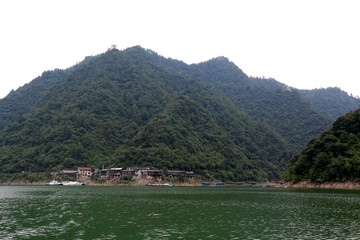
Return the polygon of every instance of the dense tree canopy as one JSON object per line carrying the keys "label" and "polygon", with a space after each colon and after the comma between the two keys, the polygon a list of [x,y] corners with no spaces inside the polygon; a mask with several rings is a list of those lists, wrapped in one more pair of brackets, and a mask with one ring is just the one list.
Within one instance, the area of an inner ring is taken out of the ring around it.
{"label": "dense tree canopy", "polygon": [[285,168],[287,161],[296,150],[304,146],[309,139],[329,126],[332,118],[317,110],[296,91],[290,91],[277,81],[250,78],[226,58],[221,57],[199,64],[188,65],[180,61],[164,58],[152,51],[137,46],[122,51],[112,48],[100,55],[85,58],[83,62],[64,70],[47,71],[27,85],[12,92],[5,98],[0,101],[0,173],[12,173],[26,171],[47,171],[84,165],[94,167],[105,165],[109,167],[145,166],[164,169],[192,170],[205,176],[226,180],[261,180],[276,179]]}
{"label": "dense tree canopy", "polygon": [[319,136],[311,140],[303,151],[299,154],[293,157],[285,176],[287,178],[294,181],[307,180],[322,182],[337,181],[360,181],[360,109],[354,112],[351,112],[341,117],[333,124],[332,128],[326,131]]}
{"label": "dense tree canopy", "polygon": [[358,98],[352,97],[347,93],[338,88],[332,88],[327,88],[318,89],[310,90],[299,90],[300,94],[311,102],[314,106],[320,110],[325,112],[336,118],[337,118],[351,111],[355,110],[360,107],[360,99]]}

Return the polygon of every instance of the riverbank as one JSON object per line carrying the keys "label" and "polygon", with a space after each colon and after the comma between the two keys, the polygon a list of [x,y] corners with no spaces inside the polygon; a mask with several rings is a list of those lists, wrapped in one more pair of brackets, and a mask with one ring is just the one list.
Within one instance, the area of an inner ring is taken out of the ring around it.
{"label": "riverbank", "polygon": [[177,182],[157,181],[146,179],[136,179],[138,180],[134,180],[127,182],[122,182],[115,180],[109,180],[101,182],[95,182],[91,181],[86,185],[95,186],[147,186],[159,184],[159,186],[163,185],[165,186],[168,184],[172,186],[201,186],[201,181],[197,181]]}
{"label": "riverbank", "polygon": [[360,190],[360,182],[331,182],[319,183],[308,181],[301,181],[296,183],[288,182],[284,183],[282,187],[289,188],[313,188],[332,189],[347,189]]}
{"label": "riverbank", "polygon": [[[125,181],[114,180],[100,181],[79,181],[86,185],[91,186],[143,186],[155,184],[160,184],[158,185],[167,184],[177,186],[201,186],[202,181],[198,181],[176,182],[171,182],[157,181],[146,179],[147,180],[141,179],[137,179],[139,180]],[[50,181],[51,180],[43,181],[31,181],[23,179],[12,179],[14,180],[9,180],[1,182],[0,181],[0,186],[41,186],[48,185]]]}
{"label": "riverbank", "polygon": [[[281,185],[277,186],[272,183],[260,183],[251,186],[258,187],[269,187],[292,188],[308,188],[331,189],[339,189],[360,190],[360,182],[335,182],[319,183],[308,181],[301,181],[296,183],[290,182],[286,182]],[[150,185],[156,183],[164,184],[168,182],[157,182],[146,180],[135,180],[127,182],[114,181],[109,180],[102,182],[87,181],[85,185],[92,186],[141,186]],[[35,186],[48,185],[49,181],[30,181],[22,179],[15,179],[15,180],[0,182],[0,186]],[[190,181],[188,182],[171,182],[172,185],[176,186],[191,187],[198,186],[202,186],[202,181]],[[225,184],[223,185],[234,186],[230,184]],[[241,186],[248,186],[246,185],[238,185]],[[214,186],[216,184],[211,184]]]}
{"label": "riverbank", "polygon": [[0,186],[34,186],[38,185],[40,186],[45,185],[49,185],[47,184],[51,181],[40,181],[32,182],[24,180],[11,180],[13,181],[8,181],[0,182]]}

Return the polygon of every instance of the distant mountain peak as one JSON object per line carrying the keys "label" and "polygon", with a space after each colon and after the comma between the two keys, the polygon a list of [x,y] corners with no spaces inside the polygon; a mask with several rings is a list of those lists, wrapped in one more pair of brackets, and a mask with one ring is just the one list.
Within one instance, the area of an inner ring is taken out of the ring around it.
{"label": "distant mountain peak", "polygon": [[208,61],[221,62],[225,62],[230,63],[230,60],[226,57],[222,56],[218,56],[218,57],[213,58],[210,60]]}
{"label": "distant mountain peak", "polygon": [[201,63],[189,65],[183,62],[163,57],[150,50],[137,45],[123,50],[112,47],[105,52],[85,59],[69,69],[48,71],[0,101],[0,172],[19,172],[29,169],[36,171],[50,171],[57,168],[70,168],[76,165],[98,167],[105,163],[110,166],[141,166],[168,169],[190,170],[212,177],[228,180],[270,180],[278,177],[293,152],[303,146],[306,141],[327,127],[331,122],[327,115],[316,110],[310,103],[294,92],[271,90],[280,88],[277,81],[254,81],[226,57],[220,56]]}

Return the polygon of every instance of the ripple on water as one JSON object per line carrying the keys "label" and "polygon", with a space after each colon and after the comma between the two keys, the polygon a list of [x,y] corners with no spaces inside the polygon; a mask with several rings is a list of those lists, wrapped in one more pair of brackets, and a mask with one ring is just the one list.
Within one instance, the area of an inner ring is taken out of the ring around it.
{"label": "ripple on water", "polygon": [[37,187],[39,188],[15,188],[7,193],[1,193],[0,202],[0,239],[39,238],[86,239],[118,239],[122,237],[129,239],[356,239],[360,234],[358,223],[360,219],[360,196],[357,192],[353,194],[337,192],[276,190],[270,189],[222,188],[121,188],[114,187],[64,188]]}

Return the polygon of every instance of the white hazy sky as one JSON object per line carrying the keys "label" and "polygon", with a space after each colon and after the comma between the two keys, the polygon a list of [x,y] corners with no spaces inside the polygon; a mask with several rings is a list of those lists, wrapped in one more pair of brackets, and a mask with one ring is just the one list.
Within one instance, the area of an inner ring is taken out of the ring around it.
{"label": "white hazy sky", "polygon": [[94,55],[104,52],[113,44],[122,49],[136,45],[151,49],[163,56],[178,59],[190,64],[204,61],[219,56],[226,56],[250,76],[271,77],[290,86],[302,89],[308,89],[335,86],[360,97],[360,65],[360,1],[354,0],[165,0],[0,0],[0,98],[4,97],[12,90],[29,82],[46,70],[69,67],[84,59],[85,56]]}

